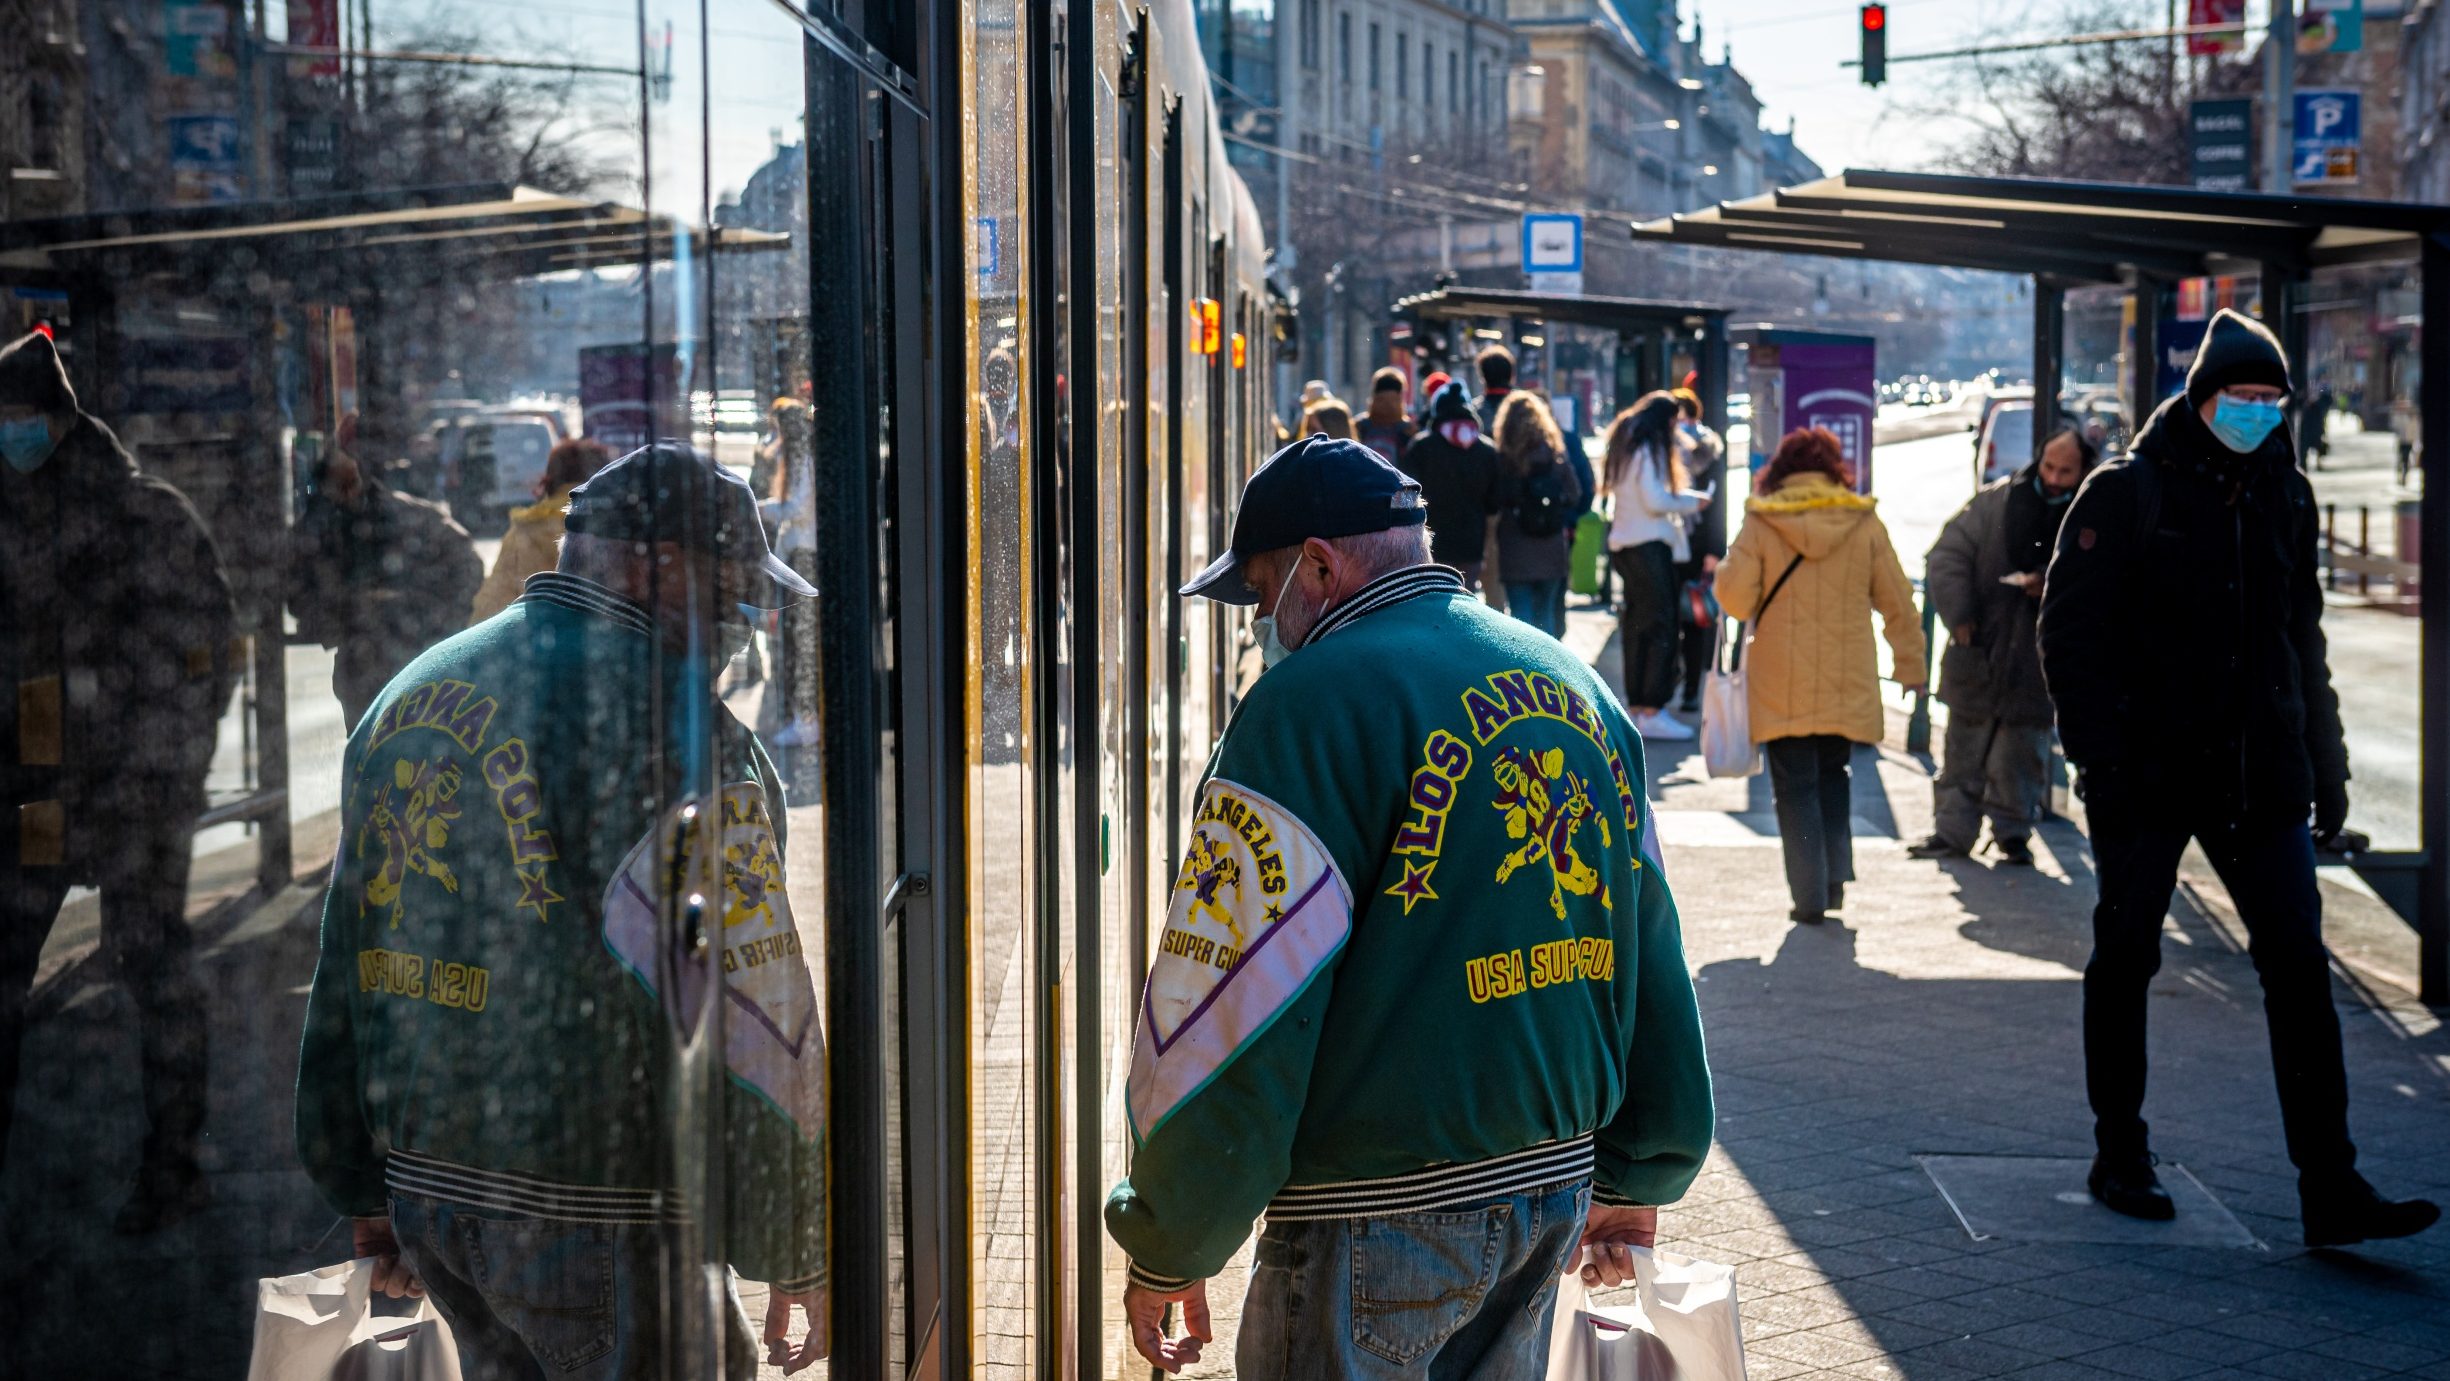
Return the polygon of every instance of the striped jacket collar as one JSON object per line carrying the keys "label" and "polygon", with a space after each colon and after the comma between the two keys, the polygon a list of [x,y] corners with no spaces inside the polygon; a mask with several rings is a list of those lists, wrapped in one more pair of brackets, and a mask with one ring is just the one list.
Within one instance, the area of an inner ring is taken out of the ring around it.
{"label": "striped jacket collar", "polygon": [[1433,593],[1468,593],[1461,574],[1453,569],[1430,563],[1423,563],[1377,576],[1324,616],[1302,646],[1308,646],[1364,617],[1420,596]]}
{"label": "striped jacket collar", "polygon": [[547,571],[530,576],[525,583],[522,601],[552,604],[606,619],[649,637],[656,633],[655,625],[645,606],[595,581],[558,571]]}

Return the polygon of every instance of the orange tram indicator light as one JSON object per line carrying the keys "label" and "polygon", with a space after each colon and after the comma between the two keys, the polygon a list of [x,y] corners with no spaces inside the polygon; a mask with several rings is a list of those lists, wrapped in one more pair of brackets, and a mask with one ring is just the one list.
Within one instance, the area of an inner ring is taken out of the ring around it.
{"label": "orange tram indicator light", "polygon": [[1245,334],[1239,331],[1232,333],[1230,343],[1231,366],[1236,369],[1245,368],[1247,347]]}
{"label": "orange tram indicator light", "polygon": [[1211,298],[1198,298],[1191,303],[1189,309],[1191,317],[1190,348],[1193,354],[1212,356],[1218,354],[1222,345],[1221,328],[1221,301]]}

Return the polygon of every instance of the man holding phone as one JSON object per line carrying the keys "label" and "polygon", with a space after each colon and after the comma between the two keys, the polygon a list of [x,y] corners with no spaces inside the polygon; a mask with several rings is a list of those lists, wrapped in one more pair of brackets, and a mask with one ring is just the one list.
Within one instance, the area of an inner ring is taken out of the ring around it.
{"label": "man holding phone", "polygon": [[2044,572],[2069,503],[2100,455],[2076,419],[2061,417],[2033,462],[1979,490],[1950,521],[1926,559],[1926,596],[1951,633],[1942,661],[1937,697],[1949,712],[1940,773],[1934,783],[1934,830],[1908,853],[1922,859],[1969,858],[1988,814],[1993,847],[2005,865],[2032,866],[2029,838],[2045,804],[2053,709],[2042,675],[2035,633]]}

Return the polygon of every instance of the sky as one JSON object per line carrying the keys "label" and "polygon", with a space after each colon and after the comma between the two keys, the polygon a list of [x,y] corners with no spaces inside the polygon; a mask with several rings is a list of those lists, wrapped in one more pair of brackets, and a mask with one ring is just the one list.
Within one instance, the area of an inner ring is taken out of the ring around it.
{"label": "sky", "polygon": [[[1857,0],[1681,0],[1684,15],[1701,21],[1706,50],[1714,62],[1729,43],[1736,63],[1765,103],[1764,127],[1783,131],[1792,117],[1801,149],[1830,172],[1850,167],[1908,169],[1929,167],[1945,153],[1956,131],[1909,112],[1917,94],[1930,92],[1935,79],[1962,63],[1896,64],[1899,55],[2068,34],[2071,12],[2092,8],[2081,0],[1888,0],[1889,82],[1879,90],[1863,87],[1856,70],[1837,65],[1858,55]],[[2124,0],[2139,27],[2164,23],[2166,0]],[[2247,20],[2259,25],[2269,13],[2263,0],[2249,0]],[[2179,0],[2179,22],[2185,22],[2186,4]]]}

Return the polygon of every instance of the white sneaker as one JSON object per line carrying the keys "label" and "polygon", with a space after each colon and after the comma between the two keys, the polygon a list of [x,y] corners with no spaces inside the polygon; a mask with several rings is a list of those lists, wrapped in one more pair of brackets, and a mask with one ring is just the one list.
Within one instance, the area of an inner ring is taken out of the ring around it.
{"label": "white sneaker", "polygon": [[1635,727],[1643,738],[1673,741],[1688,741],[1697,738],[1696,729],[1662,712],[1650,712],[1636,720]]}

